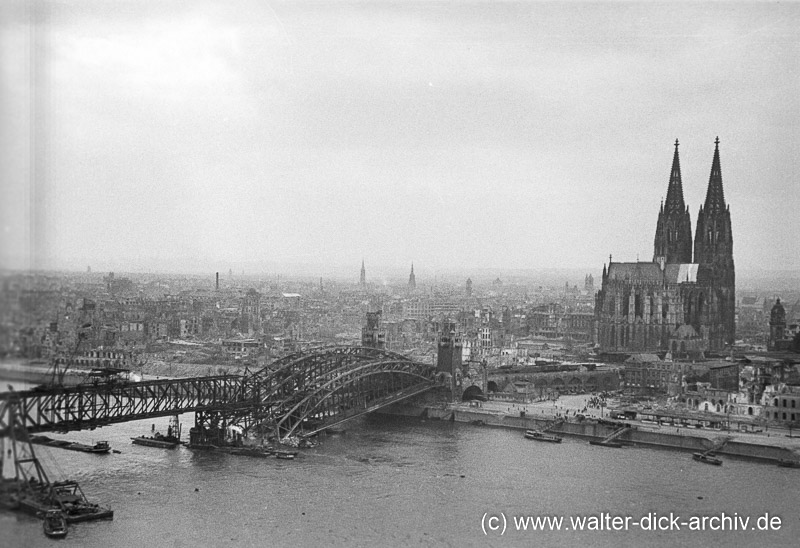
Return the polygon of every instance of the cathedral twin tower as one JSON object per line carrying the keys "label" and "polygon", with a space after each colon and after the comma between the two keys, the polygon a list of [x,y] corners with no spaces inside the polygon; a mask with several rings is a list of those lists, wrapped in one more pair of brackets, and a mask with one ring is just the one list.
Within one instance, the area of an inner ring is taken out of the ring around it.
{"label": "cathedral twin tower", "polygon": [[730,210],[725,201],[720,167],[719,142],[717,137],[705,202],[699,209],[694,240],[692,236],[690,213],[684,201],[677,139],[666,200],[661,206],[657,222],[652,263],[610,263],[603,271],[602,289],[597,294],[595,312],[595,340],[604,352],[669,351],[675,356],[722,350],[725,346],[733,344],[735,335],[735,278]]}
{"label": "cathedral twin tower", "polygon": [[[731,270],[733,268],[731,220],[729,207],[725,203],[720,167],[719,150],[719,139],[717,138],[709,182],[704,205],[700,207],[694,241],[694,263],[712,263],[721,258],[729,259]],[[658,219],[654,245],[654,263],[663,257],[666,263],[692,263],[692,250],[693,246],[689,208],[684,203],[678,148],[678,141],[676,140],[671,174],[667,194],[666,203],[662,203]]]}

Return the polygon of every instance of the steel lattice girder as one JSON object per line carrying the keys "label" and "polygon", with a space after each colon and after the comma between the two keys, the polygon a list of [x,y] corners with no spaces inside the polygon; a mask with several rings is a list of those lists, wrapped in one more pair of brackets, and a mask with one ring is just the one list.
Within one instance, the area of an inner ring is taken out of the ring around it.
{"label": "steel lattice girder", "polygon": [[[400,361],[385,360],[372,362],[352,368],[339,368],[315,379],[316,388],[284,413],[282,418],[277,423],[279,427],[292,417],[297,420],[291,427],[291,431],[303,420],[312,416],[338,392],[353,386],[358,386],[357,397],[350,393],[344,403],[351,403],[358,401],[368,402],[377,398],[372,393],[381,393],[385,396],[392,394],[395,398],[398,394],[397,390],[419,385],[433,386],[435,371],[433,367],[404,360]],[[364,391],[363,380],[376,378],[382,382]],[[294,416],[295,411],[301,411],[298,417]]]}
{"label": "steel lattice girder", "polygon": [[[299,409],[303,409],[303,416],[308,417],[322,404],[327,411],[336,410],[333,400],[341,397],[340,402],[366,401],[377,402],[381,397],[391,399],[389,389],[406,392],[413,382],[421,389],[434,384],[435,372],[433,366],[417,363],[402,355],[378,349],[358,347],[334,347],[316,351],[311,354],[295,354],[274,362],[281,367],[275,370],[263,369],[249,376],[221,376],[158,380],[135,383],[81,385],[71,387],[53,387],[49,389],[0,393],[0,403],[14,401],[22,425],[30,432],[80,430],[133,420],[197,411],[209,411],[225,418],[229,424],[240,424],[246,427],[266,422],[283,422]],[[11,421],[8,411],[0,413],[0,436],[7,436]],[[361,391],[357,395],[352,392],[345,397],[342,390],[356,387]],[[366,382],[371,377],[378,379],[378,383]]]}
{"label": "steel lattice girder", "polygon": [[315,391],[330,378],[334,378],[364,365],[381,364],[389,369],[386,373],[401,371],[415,371],[417,375],[423,378],[423,382],[433,384],[435,373],[433,366],[417,363],[402,355],[392,352],[374,348],[337,346],[318,349],[311,353],[298,353],[287,356],[271,364],[270,368],[265,368],[246,378],[243,383],[249,395],[247,399],[258,403],[256,408],[249,413],[236,413],[225,416],[230,422],[238,423],[248,429],[255,425],[283,422],[297,404],[307,398],[309,387]]}
{"label": "steel lattice girder", "polygon": [[308,364],[339,359],[351,362],[356,361],[373,361],[383,359],[392,359],[398,361],[412,361],[405,356],[390,351],[368,347],[338,346],[315,348],[311,353],[305,352],[298,352],[281,358],[264,368],[247,377],[248,383],[265,385],[270,384],[270,380],[280,375],[285,375],[290,372],[306,369]]}
{"label": "steel lattice girder", "polygon": [[307,379],[316,377],[329,371],[351,366],[356,363],[391,359],[397,361],[404,361],[408,363],[414,363],[407,357],[391,352],[378,349],[361,347],[339,347],[326,348],[311,354],[292,354],[273,363],[272,367],[278,366],[277,370],[265,368],[246,378],[243,383],[252,400],[260,400],[264,406],[269,406],[269,402],[275,401],[276,394],[282,393],[287,395],[305,387]]}
{"label": "steel lattice girder", "polygon": [[[222,376],[148,381],[136,383],[83,385],[53,388],[48,391],[31,390],[19,392],[8,392],[0,394],[0,401],[13,400],[18,401],[18,411],[22,425],[30,432],[78,430],[134,420],[208,409],[251,408],[253,403],[243,399],[244,394],[241,389],[241,376]],[[11,421],[7,412],[0,416],[0,436],[7,436]]]}

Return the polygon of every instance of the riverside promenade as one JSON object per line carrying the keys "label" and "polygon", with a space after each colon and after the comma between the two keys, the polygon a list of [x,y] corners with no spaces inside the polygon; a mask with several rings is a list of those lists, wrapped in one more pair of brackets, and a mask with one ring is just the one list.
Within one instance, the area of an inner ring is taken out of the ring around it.
{"label": "riverside promenade", "polygon": [[[789,435],[789,431],[771,426],[765,428],[763,432],[742,432],[735,430],[666,425],[638,420],[618,420],[610,418],[608,408],[588,407],[590,395],[566,395],[555,400],[527,403],[498,401],[427,404],[421,402],[400,404],[383,409],[378,413],[473,424],[476,427],[500,427],[520,430],[549,428],[550,432],[571,437],[583,438],[588,441],[600,441],[616,433],[615,441],[629,447],[659,447],[690,452],[715,451],[719,454],[761,461],[774,464],[786,460],[800,462],[800,436]],[[609,398],[607,405],[614,407],[614,400]],[[622,426],[630,426],[623,432],[618,432]],[[698,416],[695,420],[704,420],[706,416]]]}
{"label": "riverside promenade", "polygon": [[[523,404],[515,402],[491,401],[475,403],[464,402],[450,405],[454,412],[473,414],[477,412],[499,418],[507,418],[502,422],[511,422],[507,419],[520,417],[520,412],[524,412],[525,418],[552,423],[554,421],[565,420],[569,423],[577,423],[577,415],[582,414],[591,423],[593,419],[604,419],[611,420],[609,409],[615,407],[613,399],[608,401],[609,405],[604,409],[597,407],[588,407],[590,395],[567,395],[559,397],[557,401],[546,401]],[[788,429],[771,426],[766,427],[763,432],[744,432],[736,430],[723,430],[661,425],[626,419],[621,421],[632,425],[639,431],[703,439],[718,439],[725,438],[729,441],[780,448],[795,452],[800,458],[800,431],[794,430],[790,433]]]}

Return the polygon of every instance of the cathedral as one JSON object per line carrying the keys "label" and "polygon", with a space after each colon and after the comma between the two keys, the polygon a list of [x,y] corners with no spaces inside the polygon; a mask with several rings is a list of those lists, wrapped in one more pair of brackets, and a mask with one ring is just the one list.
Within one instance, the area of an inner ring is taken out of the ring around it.
{"label": "cathedral", "polygon": [[595,341],[601,352],[670,352],[673,357],[696,356],[707,351],[718,352],[733,344],[735,335],[735,280],[730,209],[725,202],[720,165],[719,142],[717,138],[705,200],[699,211],[693,240],[689,209],[684,202],[677,139],[675,148],[666,201],[662,202],[657,221],[652,262],[611,262],[603,268],[602,285],[595,298]]}

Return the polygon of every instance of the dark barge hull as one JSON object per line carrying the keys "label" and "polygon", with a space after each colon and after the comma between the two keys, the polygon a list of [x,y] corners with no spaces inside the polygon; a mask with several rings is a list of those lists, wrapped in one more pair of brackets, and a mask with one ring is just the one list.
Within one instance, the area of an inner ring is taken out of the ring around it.
{"label": "dark barge hull", "polygon": [[168,449],[175,449],[181,442],[173,442],[144,437],[137,437],[135,438],[131,438],[133,444],[151,447],[163,448]]}

